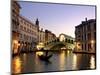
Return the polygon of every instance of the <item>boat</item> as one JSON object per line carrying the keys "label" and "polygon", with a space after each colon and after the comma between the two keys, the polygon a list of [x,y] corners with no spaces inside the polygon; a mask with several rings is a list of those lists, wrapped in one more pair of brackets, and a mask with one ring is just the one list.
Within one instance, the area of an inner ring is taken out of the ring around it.
{"label": "boat", "polygon": [[41,60],[48,61],[52,56],[52,54],[51,54],[47,56],[43,55],[38,55]]}
{"label": "boat", "polygon": [[[47,61],[51,58],[53,54],[49,54],[48,56],[48,50],[44,49],[44,47],[39,47],[37,48],[39,51],[37,53],[38,57],[42,60]],[[39,48],[40,49],[38,49],[38,48]]]}

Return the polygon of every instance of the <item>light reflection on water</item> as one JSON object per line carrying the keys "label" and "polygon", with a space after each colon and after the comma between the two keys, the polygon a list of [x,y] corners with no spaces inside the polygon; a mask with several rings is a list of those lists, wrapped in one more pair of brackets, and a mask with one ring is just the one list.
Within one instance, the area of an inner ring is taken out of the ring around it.
{"label": "light reflection on water", "polygon": [[15,73],[20,73],[21,71],[21,63],[22,65],[20,58],[21,57],[15,57],[13,60],[12,67],[12,71]]}
{"label": "light reflection on water", "polygon": [[77,69],[77,55],[75,54],[73,54],[73,63],[72,67],[73,65],[73,70]]}
{"label": "light reflection on water", "polygon": [[39,59],[37,55],[35,54],[37,53],[33,53],[25,54],[25,53],[19,56],[14,57],[12,60],[12,72],[15,73],[21,73],[34,72],[32,73],[36,72],[40,72],[55,71],[59,71],[70,70],[74,70],[89,69],[95,69],[95,64],[96,66],[95,59],[95,55],[89,54],[74,54],[70,51],[61,51],[63,52],[58,53],[60,52],[56,53],[57,52],[53,53],[53,56],[51,57],[49,62],[45,62]]}
{"label": "light reflection on water", "polygon": [[65,52],[63,51],[60,55],[60,59],[59,57],[60,61],[59,59],[60,65],[60,70],[64,70],[65,66]]}
{"label": "light reflection on water", "polygon": [[90,68],[93,69],[95,68],[95,57],[92,55],[90,59]]}

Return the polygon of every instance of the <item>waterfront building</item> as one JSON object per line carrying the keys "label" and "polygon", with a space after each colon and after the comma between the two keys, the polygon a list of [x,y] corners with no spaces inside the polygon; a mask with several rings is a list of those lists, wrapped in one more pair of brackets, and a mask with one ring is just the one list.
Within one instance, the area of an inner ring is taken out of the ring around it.
{"label": "waterfront building", "polygon": [[20,12],[21,7],[20,6],[16,1],[12,1],[11,4],[12,5],[11,10],[12,14],[11,17],[12,21],[11,19],[11,24],[12,32],[11,30],[12,37],[11,38],[12,40],[11,41],[12,53],[17,53],[17,50],[19,46],[18,42],[19,38],[18,40],[19,32],[18,30],[19,26],[19,21],[18,17]]}
{"label": "waterfront building", "polygon": [[43,27],[40,31],[39,26],[39,22],[38,17],[35,22],[34,24],[33,22],[29,20],[25,17],[19,14],[20,12],[21,7],[20,6],[16,1],[12,1],[12,46],[13,54],[20,53],[22,51],[29,52],[27,51],[33,50],[36,46],[37,44],[41,43],[41,42],[45,44],[48,43],[49,43],[56,39],[56,35],[50,31],[48,30],[43,31]]}
{"label": "waterfront building", "polygon": [[33,49],[36,45],[38,42],[39,34],[38,36],[39,32],[39,23],[38,19],[36,19],[36,23],[35,24],[19,14],[20,12],[21,7],[20,6],[17,2],[18,1],[12,1],[12,8],[11,9],[12,13],[11,18],[12,16],[12,25],[11,23],[12,31],[12,41],[11,39],[12,43],[11,41],[12,48],[12,52],[13,54],[20,53],[20,51],[24,51],[33,50]]}
{"label": "waterfront building", "polygon": [[36,25],[24,17],[20,16],[19,17],[19,41],[21,48],[21,49],[26,50],[31,50],[35,47],[38,42],[38,25]]}
{"label": "waterfront building", "polygon": [[78,52],[84,52],[95,53],[96,51],[96,19],[93,19],[87,20],[87,17],[85,21],[81,21],[83,22],[75,27],[75,38],[76,44],[75,51]]}

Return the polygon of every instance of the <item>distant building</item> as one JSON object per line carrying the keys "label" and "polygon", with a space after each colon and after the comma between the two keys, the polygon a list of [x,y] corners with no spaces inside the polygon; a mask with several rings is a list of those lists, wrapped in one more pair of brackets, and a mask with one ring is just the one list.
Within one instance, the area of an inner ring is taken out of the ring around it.
{"label": "distant building", "polygon": [[61,42],[65,42],[66,48],[68,49],[72,49],[73,50],[75,46],[75,42],[74,44],[75,40],[73,37],[72,37],[68,35],[62,33],[62,34],[59,35],[59,41]]}
{"label": "distant building", "polygon": [[83,22],[79,25],[75,27],[75,38],[76,44],[75,51],[80,52],[90,52],[95,53],[96,49],[96,20],[94,19],[87,20],[87,17],[85,21],[81,21]]}
{"label": "distant building", "polygon": [[19,38],[18,40],[19,32],[19,19],[18,18],[21,7],[20,6],[16,1],[12,1],[11,6],[12,4],[11,12],[12,10],[12,16],[11,14],[12,20],[11,19],[12,23],[11,21],[12,33],[12,40],[11,45],[12,43],[12,53],[17,53],[17,51],[19,44],[18,46],[18,42]]}
{"label": "distant building", "polygon": [[54,40],[55,38],[56,40],[56,35],[50,31],[49,30],[45,30],[45,42],[49,42]]}
{"label": "distant building", "polygon": [[39,29],[39,43],[45,43],[45,32],[43,31],[43,27],[40,31]]}

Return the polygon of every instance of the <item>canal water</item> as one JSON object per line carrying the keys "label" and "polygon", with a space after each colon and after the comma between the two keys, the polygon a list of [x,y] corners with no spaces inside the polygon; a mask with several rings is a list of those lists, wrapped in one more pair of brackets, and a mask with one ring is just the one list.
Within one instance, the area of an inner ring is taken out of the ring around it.
{"label": "canal water", "polygon": [[61,71],[67,71],[80,70],[95,69],[96,67],[95,55],[89,54],[77,54],[73,53],[70,51],[63,51],[59,52],[53,52],[53,55],[48,62],[46,62],[42,60],[41,61],[36,53],[31,53],[25,54],[25,53],[18,56],[13,57],[12,60],[12,73],[31,73],[46,72]]}

